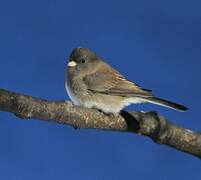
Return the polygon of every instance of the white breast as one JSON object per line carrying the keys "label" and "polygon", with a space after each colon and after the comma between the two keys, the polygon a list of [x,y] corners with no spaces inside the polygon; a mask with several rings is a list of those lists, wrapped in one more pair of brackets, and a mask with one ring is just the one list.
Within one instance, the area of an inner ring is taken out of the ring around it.
{"label": "white breast", "polygon": [[80,102],[76,97],[69,86],[68,85],[66,80],[65,85],[65,87],[68,95],[73,103],[76,105],[80,105]]}
{"label": "white breast", "polygon": [[74,104],[75,105],[81,105],[85,107],[92,108],[96,108],[106,113],[113,113],[115,114],[122,110],[125,107],[131,104],[144,103],[144,100],[135,97],[123,99],[117,96],[99,95],[101,94],[97,95],[83,96],[82,101],[77,98],[76,94],[73,92],[66,82],[65,85],[66,90],[71,100]]}
{"label": "white breast", "polygon": [[113,96],[107,97],[107,94],[104,98],[99,95],[100,97],[95,96],[90,98],[82,104],[84,106],[90,108],[95,108],[100,110],[106,113],[111,113],[115,114],[120,112],[123,108],[131,104],[144,103],[144,101],[142,99],[138,98],[128,98],[123,100],[118,97]]}

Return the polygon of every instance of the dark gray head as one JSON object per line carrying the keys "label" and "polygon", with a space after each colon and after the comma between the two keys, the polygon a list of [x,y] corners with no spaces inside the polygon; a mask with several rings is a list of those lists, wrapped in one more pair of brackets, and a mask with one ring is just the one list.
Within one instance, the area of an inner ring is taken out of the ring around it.
{"label": "dark gray head", "polygon": [[100,61],[96,54],[89,49],[87,48],[75,48],[72,52],[69,58],[68,69],[68,73],[74,75],[78,76],[83,75],[90,74],[88,73],[93,72],[93,70],[97,65]]}
{"label": "dark gray head", "polygon": [[77,48],[76,48],[71,52],[70,59],[73,59],[79,61],[80,59],[84,60],[82,59],[87,59],[85,60],[90,59],[97,58],[95,53],[90,50],[91,49],[79,47]]}

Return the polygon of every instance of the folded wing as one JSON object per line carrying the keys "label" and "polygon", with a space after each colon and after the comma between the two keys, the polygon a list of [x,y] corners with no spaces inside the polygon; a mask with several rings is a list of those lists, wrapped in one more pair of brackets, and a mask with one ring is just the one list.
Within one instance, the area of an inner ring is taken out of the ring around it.
{"label": "folded wing", "polygon": [[84,82],[87,86],[89,91],[96,92],[104,94],[108,94],[112,95],[128,97],[130,96],[139,97],[152,97],[152,94],[150,90],[148,90],[144,89],[130,81],[126,80],[120,73],[105,63],[101,65],[95,73],[85,76],[83,80]]}

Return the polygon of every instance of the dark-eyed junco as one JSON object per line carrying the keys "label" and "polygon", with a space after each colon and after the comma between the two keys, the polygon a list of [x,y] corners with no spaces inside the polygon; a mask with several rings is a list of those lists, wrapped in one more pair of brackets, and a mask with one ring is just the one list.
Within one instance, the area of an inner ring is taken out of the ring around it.
{"label": "dark-eyed junco", "polygon": [[144,89],[134,83],[130,81],[125,79],[119,72],[106,63],[101,59],[93,52],[89,49],[85,48],[77,48],[72,51],[68,64],[66,76],[66,80],[65,84],[68,95],[75,105],[79,105],[90,108],[95,108],[100,110],[106,113],[110,113],[115,114],[122,110],[125,107],[131,104],[140,103],[151,103],[163,106],[181,111],[185,111],[189,108],[183,106],[154,96],[150,90]]}

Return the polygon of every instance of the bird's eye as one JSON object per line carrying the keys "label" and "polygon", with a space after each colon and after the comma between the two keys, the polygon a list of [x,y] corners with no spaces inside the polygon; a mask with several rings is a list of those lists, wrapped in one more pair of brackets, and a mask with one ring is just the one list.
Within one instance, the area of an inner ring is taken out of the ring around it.
{"label": "bird's eye", "polygon": [[81,63],[85,63],[87,61],[85,59],[81,59]]}

